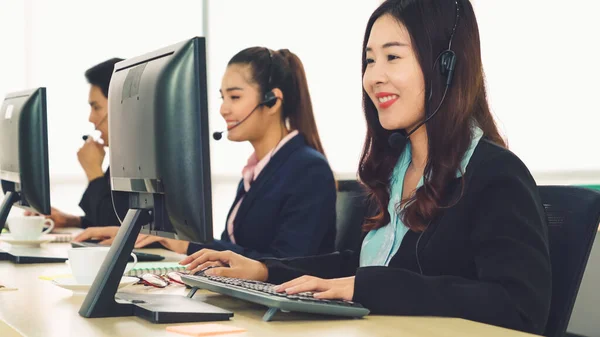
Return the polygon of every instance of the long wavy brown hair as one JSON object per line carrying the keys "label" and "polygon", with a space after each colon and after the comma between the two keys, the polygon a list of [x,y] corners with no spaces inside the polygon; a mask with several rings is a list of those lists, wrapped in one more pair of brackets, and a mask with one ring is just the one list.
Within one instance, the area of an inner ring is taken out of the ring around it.
{"label": "long wavy brown hair", "polygon": [[[507,146],[498,131],[487,102],[481,57],[479,31],[473,8],[468,0],[457,0],[460,15],[452,45],[457,61],[452,84],[439,111],[426,125],[428,141],[428,156],[424,174],[424,183],[410,199],[400,201],[405,207],[396,206],[405,225],[414,231],[421,232],[445,208],[457,202],[463,194],[449,201],[450,184],[454,181],[462,159],[471,141],[471,128],[473,123],[481,128],[485,138],[503,147]],[[446,78],[440,75],[439,69],[432,69],[439,54],[447,48],[456,18],[456,0],[388,0],[381,4],[370,17],[365,31],[362,54],[362,72],[364,76],[366,65],[366,46],[374,23],[381,16],[390,15],[406,28],[411,38],[412,46],[423,73],[426,86],[425,105],[426,115],[432,113],[441,100],[444,91]],[[376,108],[363,87],[363,107],[367,125],[367,133],[358,170],[359,179],[371,191],[371,197],[378,207],[378,214],[366,219],[363,229],[367,231],[387,225],[391,219],[386,209],[390,199],[390,177],[402,151],[392,149],[388,144],[388,138],[393,131],[385,130],[380,124]]]}

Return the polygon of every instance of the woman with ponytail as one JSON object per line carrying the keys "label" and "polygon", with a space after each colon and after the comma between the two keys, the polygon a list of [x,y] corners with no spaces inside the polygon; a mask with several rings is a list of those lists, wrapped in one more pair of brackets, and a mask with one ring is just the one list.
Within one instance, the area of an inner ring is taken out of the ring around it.
{"label": "woman with ponytail", "polygon": [[[240,142],[249,141],[255,150],[242,171],[242,178],[227,218],[226,227],[220,239],[207,244],[201,244],[152,236],[140,235],[135,247],[140,248],[156,241],[175,252],[192,254],[204,248],[221,251],[228,250],[253,259],[273,257],[281,258],[306,256],[333,252],[336,230],[336,183],[331,169],[326,159],[317,129],[303,65],[298,56],[286,49],[275,51],[262,47],[253,47],[241,51],[230,60],[223,77],[220,91],[223,102],[220,111],[227,124],[227,136],[230,141]],[[92,237],[104,237],[109,244],[118,231],[118,227],[86,230],[76,241],[82,241]]]}

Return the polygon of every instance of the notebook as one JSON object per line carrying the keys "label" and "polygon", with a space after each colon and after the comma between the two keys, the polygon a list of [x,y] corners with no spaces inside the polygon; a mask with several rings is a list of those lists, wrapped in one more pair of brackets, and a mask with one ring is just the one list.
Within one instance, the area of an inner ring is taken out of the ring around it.
{"label": "notebook", "polygon": [[54,239],[50,242],[53,243],[67,243],[71,242],[74,237],[74,235],[70,234],[47,234]]}
{"label": "notebook", "polygon": [[[47,237],[52,238],[52,242],[51,240],[50,243],[68,243],[72,241],[74,237],[74,235],[70,234],[47,234],[40,238],[44,239]],[[10,232],[6,232],[6,234],[3,230],[2,235],[6,235],[11,233]]]}
{"label": "notebook", "polygon": [[54,243],[68,243],[72,241],[75,237],[83,231],[83,229],[79,228],[58,228],[53,230],[50,234],[47,234],[52,237],[53,237],[53,241],[50,242]]}
{"label": "notebook", "polygon": [[[186,267],[178,264],[178,262],[139,262],[135,267],[124,274],[124,276],[139,277],[147,273],[158,275],[163,275],[173,271],[177,271],[187,273]],[[52,275],[43,275],[39,276],[39,279],[46,280],[52,280],[60,278],[69,278],[73,277],[72,274],[56,274]]]}
{"label": "notebook", "polygon": [[167,273],[175,271],[182,272],[187,272],[186,267],[181,265],[177,262],[139,262],[134,268],[124,274],[126,276],[139,277],[147,273],[158,275],[163,275]]}

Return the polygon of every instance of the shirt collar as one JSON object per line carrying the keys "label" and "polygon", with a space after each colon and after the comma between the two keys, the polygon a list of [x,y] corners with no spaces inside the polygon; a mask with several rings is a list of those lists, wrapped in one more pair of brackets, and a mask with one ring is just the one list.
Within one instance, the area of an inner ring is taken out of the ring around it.
{"label": "shirt collar", "polygon": [[256,179],[275,153],[288,142],[297,135],[299,134],[298,130],[294,130],[284,137],[278,144],[275,148],[270,151],[259,161],[254,151],[247,161],[247,165],[243,168],[242,173],[244,184],[245,191],[247,192],[250,188],[251,183],[256,180]]}
{"label": "shirt collar", "polygon": [[[471,141],[463,157],[459,167],[457,170],[456,175],[457,178],[462,176],[465,172],[471,158],[480,140],[483,136],[483,132],[477,125],[473,125],[471,129],[472,136],[471,137]],[[400,156],[394,170],[392,179],[396,179],[401,174],[403,175],[407,170],[412,158],[412,151],[410,142],[408,141],[405,149]],[[423,182],[423,178],[422,177],[417,186],[418,187],[422,186]]]}

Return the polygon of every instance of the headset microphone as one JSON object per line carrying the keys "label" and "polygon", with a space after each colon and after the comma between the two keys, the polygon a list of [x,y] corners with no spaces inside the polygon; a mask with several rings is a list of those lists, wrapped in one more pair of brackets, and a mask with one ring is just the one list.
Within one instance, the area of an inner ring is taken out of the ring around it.
{"label": "headset microphone", "polygon": [[[98,127],[104,123],[107,120],[108,116],[108,112],[105,116],[101,121],[96,124],[94,124],[95,128],[95,130],[98,130]],[[83,135],[82,137],[83,141],[87,141],[87,139],[91,136],[89,135]]]}
{"label": "headset microphone", "polygon": [[[227,130],[228,131],[239,126],[240,125],[250,117],[254,112],[258,108],[261,106],[273,107],[278,98],[277,98],[273,92],[274,91],[269,91],[265,96],[264,100],[260,103],[244,118],[239,122],[232,127]],[[218,140],[222,139],[222,134],[226,131],[220,131],[212,133],[213,139]]]}
{"label": "headset microphone", "polygon": [[391,148],[398,149],[402,149],[406,146],[407,138],[408,136],[405,137],[402,133],[396,132],[395,132],[390,135],[388,139],[388,143]]}
{"label": "headset microphone", "polygon": [[437,108],[431,115],[421,122],[418,125],[405,135],[401,132],[393,132],[388,138],[388,142],[389,146],[395,149],[399,150],[403,149],[408,141],[410,136],[415,132],[423,125],[429,121],[439,110],[445,98],[447,91],[447,86],[441,101]]}

